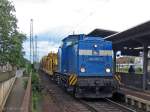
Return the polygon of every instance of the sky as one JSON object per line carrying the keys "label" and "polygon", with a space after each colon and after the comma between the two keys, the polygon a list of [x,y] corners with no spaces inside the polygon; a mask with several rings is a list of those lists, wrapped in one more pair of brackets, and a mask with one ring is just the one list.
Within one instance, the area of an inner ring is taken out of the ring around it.
{"label": "sky", "polygon": [[[150,0],[9,0],[12,1],[15,6],[16,10],[16,16],[18,20],[18,25],[19,31],[24,33],[28,36],[29,36],[30,28],[30,20],[32,17],[33,21],[34,31],[34,35],[37,35],[38,39],[38,53],[40,58],[44,55],[45,55],[51,51],[56,52],[60,44],[62,39],[66,37],[68,35],[73,33],[77,34],[81,33],[83,34],[87,34],[96,28],[111,30],[117,31],[119,32],[135,26],[142,23],[147,21],[150,20],[150,12],[149,14],[150,9],[149,4],[150,4]],[[29,59],[29,42],[28,40],[24,42],[23,47],[24,45],[24,50],[26,53],[25,57]]]}

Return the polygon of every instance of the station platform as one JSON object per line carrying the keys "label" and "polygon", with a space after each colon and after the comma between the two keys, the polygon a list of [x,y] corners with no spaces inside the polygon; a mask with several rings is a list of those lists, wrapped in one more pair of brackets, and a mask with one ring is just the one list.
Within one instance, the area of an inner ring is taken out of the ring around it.
{"label": "station platform", "polygon": [[150,112],[150,91],[142,91],[138,90],[125,87],[121,87],[120,89],[120,93],[124,94],[125,98],[125,102],[130,105],[134,106],[145,111]]}

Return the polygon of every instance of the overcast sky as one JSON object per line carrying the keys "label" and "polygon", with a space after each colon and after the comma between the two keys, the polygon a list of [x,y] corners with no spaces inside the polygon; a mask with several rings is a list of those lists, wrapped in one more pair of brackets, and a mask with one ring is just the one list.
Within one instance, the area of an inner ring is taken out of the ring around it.
{"label": "overcast sky", "polygon": [[[20,31],[28,35],[29,35],[29,33],[30,19],[33,18],[34,22],[34,34],[36,34],[37,35],[39,40],[38,44],[40,56],[47,54],[50,50],[57,51],[57,49],[59,45],[61,39],[70,34],[74,31],[76,33],[84,33],[86,34],[97,28],[112,30],[117,31],[122,31],[147,21],[150,20],[150,12],[149,14],[150,8],[150,0],[12,0],[14,3],[16,10],[16,15],[18,19],[18,26]],[[25,41],[24,45],[24,49],[25,47],[26,54],[29,54],[29,43]],[[28,57],[28,55],[25,56]]]}

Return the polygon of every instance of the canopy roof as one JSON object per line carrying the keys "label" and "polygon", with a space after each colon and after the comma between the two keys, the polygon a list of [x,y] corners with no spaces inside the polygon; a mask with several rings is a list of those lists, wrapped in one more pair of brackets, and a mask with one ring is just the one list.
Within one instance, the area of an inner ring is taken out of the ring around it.
{"label": "canopy roof", "polygon": [[115,46],[119,45],[119,47],[121,42],[121,46],[134,47],[140,47],[144,44],[150,45],[150,21],[149,21],[147,22],[146,22],[135,27],[129,29],[122,32],[117,33],[106,37],[105,39],[112,41]]}
{"label": "canopy roof", "polygon": [[94,30],[87,35],[88,36],[101,37],[106,37],[116,33],[118,32],[114,31],[113,31],[101,29],[96,29]]}
{"label": "canopy roof", "polygon": [[112,35],[105,37],[106,40],[112,41],[113,45],[113,49],[115,50],[119,50],[122,51],[122,54],[127,55],[134,55],[136,56],[140,54],[138,53],[144,49],[141,48],[145,45],[149,46],[150,44],[150,21],[144,23],[129,29],[122,32],[116,33]]}
{"label": "canopy roof", "polygon": [[127,30],[120,32],[119,33],[115,31],[106,30],[102,29],[96,29],[89,33],[88,36],[92,36],[99,37],[97,36],[103,37],[107,40],[112,41],[113,45],[113,49],[117,51],[119,50],[122,51],[122,54],[127,55],[132,55],[136,56],[140,54],[138,53],[143,50],[142,46],[146,45],[150,46],[150,21],[148,21],[144,23],[136,26]]}

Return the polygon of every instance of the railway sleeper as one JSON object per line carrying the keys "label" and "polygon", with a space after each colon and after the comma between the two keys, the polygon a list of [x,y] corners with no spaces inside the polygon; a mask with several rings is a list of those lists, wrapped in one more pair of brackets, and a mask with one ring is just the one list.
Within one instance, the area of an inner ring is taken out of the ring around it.
{"label": "railway sleeper", "polygon": [[135,106],[138,108],[148,112],[150,112],[150,101],[142,99],[143,98],[139,98],[131,95],[126,95],[125,98],[125,102],[130,105]]}

